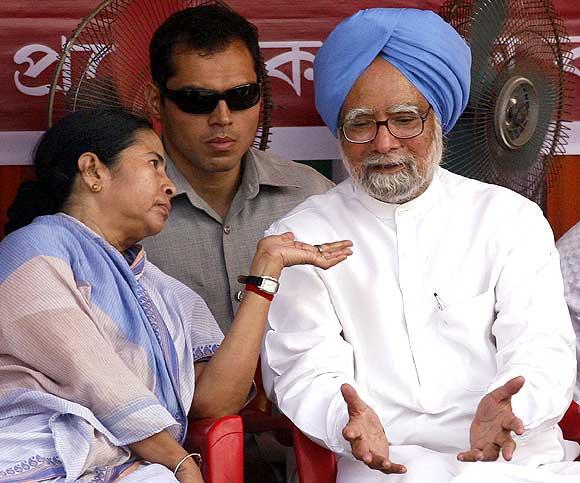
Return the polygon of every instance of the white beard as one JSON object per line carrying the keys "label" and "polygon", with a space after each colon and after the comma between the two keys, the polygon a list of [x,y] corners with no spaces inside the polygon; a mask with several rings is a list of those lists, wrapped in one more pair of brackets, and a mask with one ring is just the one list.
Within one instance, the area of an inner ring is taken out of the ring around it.
{"label": "white beard", "polygon": [[[430,150],[425,162],[424,174],[419,173],[417,158],[410,154],[383,154],[375,153],[370,155],[360,164],[356,168],[352,168],[348,159],[341,148],[341,155],[345,166],[356,186],[378,200],[385,202],[399,204],[412,200],[424,192],[432,181],[435,171],[442,159],[442,134],[440,126],[436,126]],[[403,170],[393,174],[383,174],[374,168],[403,165]]]}

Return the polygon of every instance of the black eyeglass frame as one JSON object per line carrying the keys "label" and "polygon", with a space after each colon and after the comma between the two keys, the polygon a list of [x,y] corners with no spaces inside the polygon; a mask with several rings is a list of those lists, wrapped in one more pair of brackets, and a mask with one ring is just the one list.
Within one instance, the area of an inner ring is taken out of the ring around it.
{"label": "black eyeglass frame", "polygon": [[[170,89],[165,86],[160,88],[160,92],[162,96],[170,100],[183,112],[190,114],[209,114],[214,111],[221,100],[224,100],[231,111],[241,111],[249,109],[257,105],[262,97],[262,89],[259,82],[254,82],[236,86],[221,92],[215,91],[210,89],[196,88],[186,88],[174,90]],[[184,99],[187,103],[190,93],[211,95],[212,99],[212,104],[205,108],[199,109],[189,109],[183,103]],[[231,97],[236,91],[245,88],[252,88],[256,90],[253,94],[254,98],[247,105],[245,104],[241,107],[235,104],[231,105],[232,100]]]}
{"label": "black eyeglass frame", "polygon": [[372,142],[376,139],[380,127],[385,126],[389,133],[394,137],[398,139],[411,139],[420,136],[424,131],[425,123],[427,119],[432,108],[430,104],[428,108],[423,116],[420,115],[418,116],[421,121],[421,128],[420,132],[412,136],[402,137],[398,136],[393,133],[389,127],[389,122],[392,116],[382,121],[373,120],[376,128],[374,136],[370,139],[366,141],[353,141],[347,137],[344,128],[345,123],[341,123],[338,127],[342,133],[343,137],[349,142],[353,144],[366,144]]}

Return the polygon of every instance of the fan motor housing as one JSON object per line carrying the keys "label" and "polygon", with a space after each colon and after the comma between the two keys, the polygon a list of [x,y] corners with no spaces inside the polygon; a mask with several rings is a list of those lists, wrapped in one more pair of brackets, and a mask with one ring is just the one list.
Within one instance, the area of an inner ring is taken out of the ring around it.
{"label": "fan motor housing", "polygon": [[500,92],[497,99],[495,109],[495,129],[498,140],[508,149],[517,149],[523,146],[532,138],[537,127],[539,114],[539,99],[538,92],[531,80],[522,76],[516,76],[507,80]]}

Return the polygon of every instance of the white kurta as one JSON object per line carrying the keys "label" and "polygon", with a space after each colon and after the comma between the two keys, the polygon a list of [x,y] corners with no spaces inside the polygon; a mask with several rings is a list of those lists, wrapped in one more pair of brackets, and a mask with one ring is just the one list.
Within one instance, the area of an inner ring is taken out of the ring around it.
{"label": "white kurta", "polygon": [[[477,404],[486,392],[521,374],[527,379],[523,388],[513,399],[514,412],[525,424],[526,434],[520,439],[515,461],[533,466],[565,459],[558,422],[571,401],[576,369],[574,336],[564,298],[559,260],[550,227],[537,206],[509,190],[460,177],[440,168],[428,190],[419,197],[400,206],[379,202],[354,187],[350,179],[323,195],[313,196],[271,227],[269,233],[292,231],[298,239],[313,244],[342,239],[352,239],[354,254],[345,262],[327,271],[308,266],[291,267],[283,272],[280,290],[272,304],[262,358],[266,388],[281,408],[303,432],[339,454],[339,481],[371,481],[363,464],[352,459],[349,446],[340,433],[348,420],[347,409],[339,390],[342,383],[350,382],[379,415],[392,447],[393,460],[413,466],[417,450],[449,454],[452,475],[467,464],[454,463],[456,453],[469,447],[469,429]],[[364,480],[353,477],[358,471],[364,472]],[[368,472],[383,481],[378,472]]]}
{"label": "white kurta", "polygon": [[[577,337],[576,348],[577,360],[580,359],[580,221],[558,240],[557,247],[560,253],[561,261],[561,267],[564,280],[564,287],[565,295],[573,325]],[[577,372],[577,380],[574,395],[575,400],[580,400],[580,376]]]}

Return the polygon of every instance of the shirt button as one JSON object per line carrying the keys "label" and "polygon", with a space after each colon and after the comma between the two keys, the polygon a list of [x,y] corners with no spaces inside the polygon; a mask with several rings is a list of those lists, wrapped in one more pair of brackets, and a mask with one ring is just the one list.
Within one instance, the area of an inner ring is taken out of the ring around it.
{"label": "shirt button", "polygon": [[244,297],[244,291],[240,290],[235,295],[235,300],[238,302],[242,302],[242,301]]}
{"label": "shirt button", "polygon": [[225,225],[223,228],[223,230],[226,235],[230,234],[231,230],[231,229],[230,225]]}

